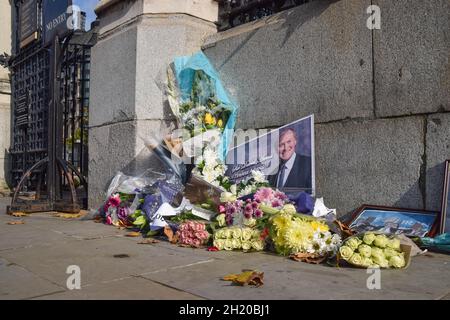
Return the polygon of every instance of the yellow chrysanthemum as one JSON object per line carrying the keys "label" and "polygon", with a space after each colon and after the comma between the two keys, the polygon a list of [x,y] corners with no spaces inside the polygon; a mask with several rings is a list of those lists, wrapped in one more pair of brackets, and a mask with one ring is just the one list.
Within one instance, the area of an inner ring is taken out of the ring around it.
{"label": "yellow chrysanthemum", "polygon": [[286,231],[285,236],[286,247],[287,246],[294,252],[300,252],[305,250],[313,237],[314,231],[312,224],[305,222],[295,221],[290,228]]}
{"label": "yellow chrysanthemum", "polygon": [[214,125],[216,124],[216,120],[215,117],[213,117],[210,113],[206,113],[204,119],[205,124],[210,125]]}
{"label": "yellow chrysanthemum", "polygon": [[217,122],[217,126],[220,128],[224,127],[223,126],[223,122],[222,119],[219,119]]}
{"label": "yellow chrysanthemum", "polygon": [[321,222],[317,221],[312,221],[311,224],[312,228],[313,226],[314,231],[326,232],[329,231],[329,227],[325,224]]}
{"label": "yellow chrysanthemum", "polygon": [[274,217],[272,222],[275,227],[276,227],[277,231],[282,233],[283,232],[290,227],[292,223],[291,216],[286,214],[280,214]]}

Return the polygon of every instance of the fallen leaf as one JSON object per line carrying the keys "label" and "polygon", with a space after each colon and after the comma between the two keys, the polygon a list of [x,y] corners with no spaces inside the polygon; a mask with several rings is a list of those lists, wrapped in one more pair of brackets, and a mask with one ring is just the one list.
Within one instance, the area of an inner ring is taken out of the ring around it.
{"label": "fallen leaf", "polygon": [[9,214],[15,217],[24,217],[29,215],[23,212],[13,212]]}
{"label": "fallen leaf", "polygon": [[318,256],[313,254],[307,253],[298,253],[290,256],[290,258],[296,261],[298,261],[315,264],[319,264],[323,262],[328,256],[327,255],[323,256]]}
{"label": "fallen leaf", "polygon": [[137,237],[141,236],[141,233],[139,232],[129,232],[125,234],[125,236],[130,237]]}
{"label": "fallen leaf", "polygon": [[22,220],[18,220],[20,221],[10,221],[6,223],[9,225],[17,225],[24,224],[26,223]]}
{"label": "fallen leaf", "polygon": [[178,242],[178,238],[177,234],[174,234],[170,226],[165,226],[164,229],[164,233],[167,237],[170,243],[174,244]]}
{"label": "fallen leaf", "polygon": [[338,220],[335,220],[334,223],[336,223],[340,229],[347,237],[351,236],[355,234],[356,233],[352,230],[345,224]]}
{"label": "fallen leaf", "polygon": [[146,239],[142,241],[138,242],[138,244],[155,244],[161,242],[159,241],[158,240],[149,238],[150,239]]}
{"label": "fallen leaf", "polygon": [[243,286],[248,285],[254,285],[258,287],[263,285],[264,272],[259,272],[252,270],[246,270],[239,274],[231,274],[227,275],[222,278],[225,281],[231,281],[236,284],[239,285]]}
{"label": "fallen leaf", "polygon": [[79,213],[58,213],[54,214],[55,217],[67,219],[74,219],[79,218],[85,215],[85,213],[81,212]]}

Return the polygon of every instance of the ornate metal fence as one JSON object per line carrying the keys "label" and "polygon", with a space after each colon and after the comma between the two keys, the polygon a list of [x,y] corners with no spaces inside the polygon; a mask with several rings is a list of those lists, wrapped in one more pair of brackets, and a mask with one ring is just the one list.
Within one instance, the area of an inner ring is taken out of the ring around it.
{"label": "ornate metal fence", "polygon": [[219,30],[223,31],[224,30],[259,19],[290,8],[310,2],[315,0],[216,0],[219,4]]}

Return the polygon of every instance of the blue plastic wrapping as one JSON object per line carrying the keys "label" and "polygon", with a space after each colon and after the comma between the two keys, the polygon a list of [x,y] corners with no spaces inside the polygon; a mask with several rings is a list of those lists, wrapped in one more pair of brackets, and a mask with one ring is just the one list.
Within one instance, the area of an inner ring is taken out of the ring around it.
{"label": "blue plastic wrapping", "polygon": [[180,99],[184,102],[189,100],[192,88],[195,72],[198,70],[202,70],[213,82],[215,90],[215,94],[218,99],[225,107],[231,111],[231,114],[224,128],[219,147],[219,156],[220,160],[224,161],[233,135],[236,119],[238,109],[238,105],[230,99],[226,91],[221,82],[218,74],[208,59],[202,51],[190,56],[177,57],[174,61],[174,71],[180,94]]}

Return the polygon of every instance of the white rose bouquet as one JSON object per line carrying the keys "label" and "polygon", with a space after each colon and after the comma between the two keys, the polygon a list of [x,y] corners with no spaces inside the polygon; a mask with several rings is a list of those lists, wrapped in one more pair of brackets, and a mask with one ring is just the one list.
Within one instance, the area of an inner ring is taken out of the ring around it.
{"label": "white rose bouquet", "polygon": [[408,267],[409,253],[408,246],[401,246],[399,239],[394,236],[390,236],[383,234],[379,234],[372,232],[367,232],[348,238],[339,249],[338,258],[358,267],[370,268],[395,268],[399,269]]}
{"label": "white rose bouquet", "polygon": [[213,241],[213,245],[219,250],[225,250],[232,251],[230,250],[256,251],[260,251],[264,250],[265,244],[264,238],[261,235],[261,231],[254,229],[246,227],[228,227],[224,228],[218,229],[214,232]]}

